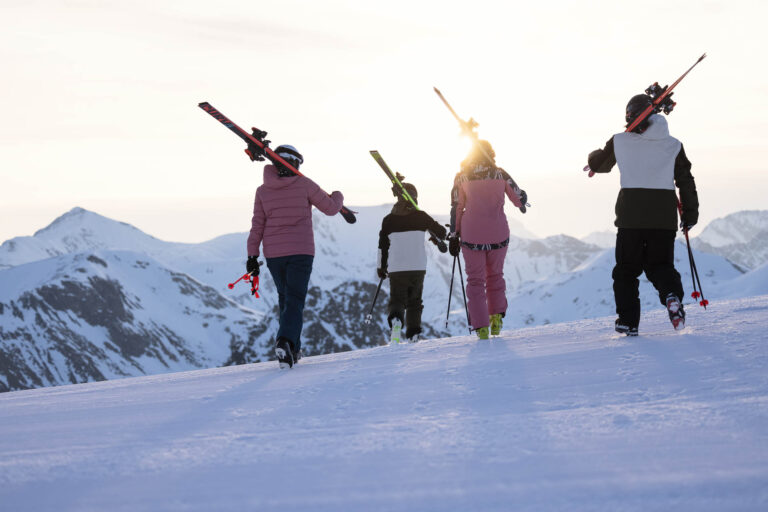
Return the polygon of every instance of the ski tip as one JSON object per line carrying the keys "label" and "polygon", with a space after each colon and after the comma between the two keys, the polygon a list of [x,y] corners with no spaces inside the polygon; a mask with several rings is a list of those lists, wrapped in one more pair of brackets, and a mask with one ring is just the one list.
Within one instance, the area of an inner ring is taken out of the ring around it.
{"label": "ski tip", "polygon": [[201,107],[211,105],[206,101],[198,103],[198,106]]}
{"label": "ski tip", "polygon": [[698,60],[697,62],[699,62],[704,59],[707,55],[705,52]]}

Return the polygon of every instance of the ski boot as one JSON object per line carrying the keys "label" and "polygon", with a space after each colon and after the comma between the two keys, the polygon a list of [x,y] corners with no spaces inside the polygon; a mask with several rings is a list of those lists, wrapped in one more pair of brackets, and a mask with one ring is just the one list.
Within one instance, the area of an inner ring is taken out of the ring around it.
{"label": "ski boot", "polygon": [[638,336],[638,326],[631,327],[624,322],[623,323],[620,319],[616,319],[615,324],[615,332],[622,333],[628,336]]}
{"label": "ski boot", "polygon": [[490,334],[494,336],[498,336],[500,334],[503,323],[503,319],[502,314],[498,313],[500,314],[495,314],[491,315],[489,320],[490,324]]}
{"label": "ski boot", "polygon": [[666,298],[666,308],[673,327],[676,331],[684,329],[685,325],[685,312],[682,304],[678,298],[674,293],[670,293]]}
{"label": "ski boot", "polygon": [[420,328],[418,330],[414,330],[410,329],[407,330],[405,335],[407,344],[408,343],[417,343],[420,339],[420,335],[422,331]]}
{"label": "ski boot", "polygon": [[277,341],[275,349],[275,353],[281,369],[286,368],[292,368],[294,362],[294,358],[290,340],[284,337],[280,337]]}
{"label": "ski boot", "polygon": [[489,328],[490,327],[486,326],[485,327],[481,327],[477,329],[476,330],[477,335],[479,340],[488,340],[489,338]]}
{"label": "ski boot", "polygon": [[390,344],[401,344],[401,339],[402,323],[399,318],[393,318],[391,323]]}

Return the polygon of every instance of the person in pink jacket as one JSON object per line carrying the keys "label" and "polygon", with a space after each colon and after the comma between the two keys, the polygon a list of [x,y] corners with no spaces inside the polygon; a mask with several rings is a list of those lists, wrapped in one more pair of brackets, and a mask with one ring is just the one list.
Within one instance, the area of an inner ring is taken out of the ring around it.
{"label": "person in pink jacket", "polygon": [[[279,302],[279,329],[277,333],[275,352],[281,366],[292,366],[301,356],[301,335],[303,320],[303,311],[315,252],[312,222],[312,205],[328,216],[334,215],[342,209],[343,197],[342,192],[336,191],[329,195],[310,179],[296,174],[280,163],[264,166],[264,183],[256,190],[251,228],[247,243],[248,258],[246,268],[256,276],[259,272],[259,248],[263,244],[263,252],[278,292]],[[274,149],[276,153],[298,170],[304,158],[292,145],[282,145]]]}
{"label": "person in pink jacket", "polygon": [[506,172],[494,163],[495,154],[488,141],[478,140],[469,155],[462,163],[460,172],[455,177],[452,195],[450,253],[456,257],[461,252],[464,258],[467,276],[466,290],[470,322],[480,339],[488,339],[490,334],[499,335],[507,306],[503,268],[510,233],[504,210],[505,196],[523,212],[527,197],[524,191],[518,188]]}

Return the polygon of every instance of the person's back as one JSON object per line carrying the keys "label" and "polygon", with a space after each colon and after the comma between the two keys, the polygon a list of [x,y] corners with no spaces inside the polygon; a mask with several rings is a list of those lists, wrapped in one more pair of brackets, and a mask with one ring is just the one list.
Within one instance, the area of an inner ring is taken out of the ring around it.
{"label": "person's back", "polygon": [[[247,242],[248,259],[245,269],[254,276],[259,274],[259,249],[262,244],[269,269],[278,293],[279,305],[279,329],[276,335],[275,353],[281,366],[292,366],[301,356],[301,336],[304,306],[315,253],[312,225],[312,205],[327,215],[334,215],[342,209],[343,195],[336,190],[330,196],[312,181],[291,171],[288,167],[279,164],[264,166],[264,183],[257,190],[255,195],[251,230]],[[292,145],[281,145],[274,152],[296,169],[303,163],[303,157]]]}
{"label": "person's back", "polygon": [[[445,238],[446,230],[424,211],[419,210],[400,196],[389,215],[384,217],[379,235],[378,267],[377,271],[380,278],[390,277],[390,298],[388,306],[388,322],[392,330],[390,341],[399,342],[400,327],[406,326],[406,338],[414,342],[422,331],[421,316],[423,310],[422,293],[427,264],[427,258],[425,244],[425,233],[430,230],[440,240]],[[412,184],[403,184],[411,197],[417,201],[417,190]]]}
{"label": "person's back", "polygon": [[451,255],[457,257],[463,254],[467,279],[466,287],[469,321],[480,339],[488,339],[489,335],[499,335],[507,306],[503,267],[509,241],[509,229],[504,209],[505,197],[524,212],[526,194],[515,185],[513,180],[494,162],[495,154],[488,141],[478,140],[461,165],[461,171],[456,175],[451,193],[451,233],[449,248]]}
{"label": "person's back", "polygon": [[509,229],[507,220],[504,210],[505,197],[509,197],[515,206],[520,206],[520,200],[516,194],[509,193],[510,186],[505,179],[503,171],[499,168],[482,165],[478,165],[461,173],[455,183],[460,188],[459,205],[456,215],[457,232],[461,233],[463,242],[474,244],[489,244],[500,243],[509,238]]}
{"label": "person's back", "polygon": [[[659,293],[660,302],[667,308],[674,329],[682,329],[685,324],[685,313],[682,305],[683,289],[679,274],[674,267],[674,243],[677,227],[678,200],[675,187],[679,188],[682,206],[681,225],[687,230],[698,221],[698,199],[694,179],[690,172],[691,164],[686,155],[682,143],[669,134],[667,119],[659,115],[651,115],[640,123],[634,131],[616,134],[607,142],[604,148],[590,153],[588,160],[591,170],[597,173],[607,173],[618,163],[621,186],[615,208],[617,229],[616,262],[613,273],[617,318],[615,324],[616,331],[632,336],[637,335],[640,316],[640,304],[637,277],[644,272]],[[647,95],[636,95],[628,102],[625,118],[629,126],[652,102]]]}
{"label": "person's back", "polygon": [[338,212],[343,199],[340,193],[336,192],[330,196],[311,180],[300,175],[279,176],[278,169],[272,165],[265,165],[264,170],[264,183],[257,189],[254,203],[254,220],[248,242],[248,253],[258,255],[258,244],[263,241],[264,256],[268,258],[299,254],[314,255],[314,239],[312,221],[312,205],[327,215],[333,215]]}

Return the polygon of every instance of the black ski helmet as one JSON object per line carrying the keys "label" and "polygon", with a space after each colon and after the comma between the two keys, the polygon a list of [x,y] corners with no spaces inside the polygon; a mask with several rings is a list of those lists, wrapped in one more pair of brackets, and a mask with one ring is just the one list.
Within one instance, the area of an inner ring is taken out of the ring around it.
{"label": "black ski helmet", "polygon": [[[277,147],[274,151],[275,153],[286,161],[298,171],[300,165],[303,164],[303,157],[294,146],[285,144]],[[278,176],[292,176],[294,173],[280,164],[279,162],[274,163],[278,169]]]}
{"label": "black ski helmet", "polygon": [[[626,125],[628,128],[636,118],[645,111],[648,107],[652,105],[653,101],[649,95],[645,94],[639,94],[632,97],[626,105],[625,116]],[[648,128],[650,115],[649,114],[632,132],[643,133]]]}
{"label": "black ski helmet", "polygon": [[413,184],[409,183],[403,183],[403,187],[408,193],[411,197],[417,204],[418,201],[418,193],[416,188]]}

